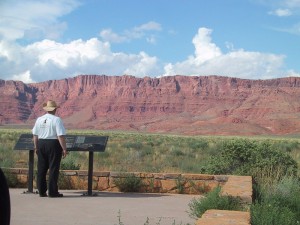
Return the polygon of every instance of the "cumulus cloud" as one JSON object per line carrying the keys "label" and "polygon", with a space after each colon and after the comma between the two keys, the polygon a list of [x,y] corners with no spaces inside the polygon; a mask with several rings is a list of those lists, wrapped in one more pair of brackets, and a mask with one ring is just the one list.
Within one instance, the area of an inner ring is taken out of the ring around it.
{"label": "cumulus cloud", "polygon": [[96,38],[92,38],[86,41],[80,40],[75,40],[65,44],[50,40],[45,40],[28,45],[24,47],[19,45],[13,45],[8,43],[0,42],[0,67],[8,69],[0,71],[0,78],[5,79],[18,79],[27,82],[36,82],[53,79],[61,79],[67,76],[75,76],[81,74],[95,74],[118,75],[129,74],[139,76],[152,76],[159,73],[158,60],[156,57],[152,57],[143,52],[131,55],[120,52],[111,52],[110,43],[106,42],[102,42]]}
{"label": "cumulus cloud", "polygon": [[13,0],[10,1],[0,1],[0,35],[1,39],[10,40],[14,40],[24,38],[32,39],[39,38],[58,38],[59,34],[61,34],[64,29],[66,29],[66,24],[63,22],[59,22],[58,18],[70,12],[80,5],[78,0],[54,0],[50,1],[32,0],[23,1]]}
{"label": "cumulus cloud", "polygon": [[[185,60],[173,63],[161,62],[158,57],[149,55],[142,48],[138,54],[128,54],[124,52],[114,52],[111,48],[111,44],[143,39],[149,43],[153,44],[157,43],[156,34],[163,31],[161,24],[151,21],[126,30],[119,34],[109,28],[100,31],[100,38],[93,37],[86,40],[78,39],[63,43],[57,40],[68,26],[65,22],[59,20],[59,18],[69,13],[81,4],[78,0],[30,0],[26,1],[16,0],[0,1],[0,79],[11,80],[20,80],[27,83],[71,77],[81,74],[132,75],[141,77],[145,76],[180,75],[226,75],[244,78],[260,79],[287,76],[300,76],[297,72],[291,70],[284,73],[283,69],[285,56],[258,52],[251,52],[241,49],[235,49],[233,43],[226,43],[228,53],[224,53],[211,38],[212,30],[207,28],[200,28],[192,39],[194,50]],[[287,0],[282,8],[296,7],[300,5],[298,0]],[[300,27],[294,27],[291,32]],[[20,44],[18,40],[25,41]]]}
{"label": "cumulus cloud", "polygon": [[284,73],[282,70],[284,63],[285,56],[266,53],[255,52],[251,52],[241,49],[235,50],[231,43],[227,53],[223,53],[219,47],[213,42],[211,36],[213,30],[206,28],[199,28],[198,32],[192,40],[195,50],[193,55],[188,56],[186,60],[172,64],[173,63],[166,63],[164,68],[157,57],[148,55],[147,53],[142,51],[137,54],[128,54],[121,52],[113,52],[109,42],[104,42],[96,38],[92,38],[85,41],[80,39],[72,41],[68,43],[60,43],[53,40],[43,40],[26,46],[22,46],[5,41],[0,41],[0,78],[21,80],[27,83],[34,82],[38,82],[53,79],[60,79],[81,74],[95,74],[118,75],[128,74],[141,77],[146,76],[177,75],[220,75],[254,79],[263,79],[286,76],[296,76],[297,72],[291,71]]}
{"label": "cumulus cloud", "polygon": [[176,74],[191,75],[225,75],[243,78],[258,79],[263,79],[284,76],[284,73],[280,70],[283,66],[285,56],[258,52],[248,52],[242,49],[238,50],[233,50],[227,53],[222,53],[219,47],[211,41],[211,34],[212,30],[207,28],[199,28],[198,32],[193,39],[193,43],[195,47],[195,54],[190,56],[184,61],[173,64],[169,63],[164,68],[165,71],[164,75],[172,75]]}
{"label": "cumulus cloud", "polygon": [[35,82],[31,79],[31,76],[30,71],[25,71],[24,73],[13,75],[12,79],[15,80],[19,80],[24,82],[25,83],[31,83]]}

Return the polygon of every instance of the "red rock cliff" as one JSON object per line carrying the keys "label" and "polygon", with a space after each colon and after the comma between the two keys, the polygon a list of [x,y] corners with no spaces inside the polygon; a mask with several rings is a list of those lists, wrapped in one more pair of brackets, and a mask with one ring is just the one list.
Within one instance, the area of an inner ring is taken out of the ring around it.
{"label": "red rock cliff", "polygon": [[61,107],[58,111],[58,115],[62,117],[67,128],[86,128],[106,130],[134,130],[148,132],[159,132],[195,135],[200,134],[218,134],[235,135],[300,133],[300,122],[299,118],[300,110],[300,78],[284,78],[268,80],[249,80],[226,77],[212,76],[173,76],[158,78],[138,78],[130,76],[115,76],[81,75],[76,77],[60,80],[55,80],[33,84],[25,84],[21,82],[0,80],[0,124],[15,123],[27,123],[32,124],[37,116],[43,115],[42,104],[49,99],[57,101]]}

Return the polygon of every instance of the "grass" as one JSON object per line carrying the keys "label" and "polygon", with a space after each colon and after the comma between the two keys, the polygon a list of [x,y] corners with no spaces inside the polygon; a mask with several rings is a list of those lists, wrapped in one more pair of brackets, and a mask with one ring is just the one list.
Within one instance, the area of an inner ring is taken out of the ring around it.
{"label": "grass", "polygon": [[258,185],[257,190],[259,194],[256,198],[255,202],[251,207],[251,225],[283,225],[281,224],[289,225],[295,225],[300,224],[300,180],[290,176],[285,177],[267,186],[265,185]]}
{"label": "grass", "polygon": [[[193,137],[189,136],[168,135],[156,134],[127,133],[94,131],[71,130],[67,134],[109,136],[109,138],[105,152],[94,154],[94,171],[101,171],[138,172],[162,172],[201,173],[201,169],[212,155],[216,155],[220,150],[224,142],[234,139],[238,139],[241,137],[197,136]],[[24,166],[28,160],[28,151],[14,151],[12,150],[21,133],[30,133],[30,129],[22,129],[18,130],[10,129],[0,129],[0,166],[5,167]],[[298,169],[300,166],[300,150],[298,138],[260,137],[250,139],[270,140],[283,151],[289,153],[298,164]],[[88,152],[70,152],[67,158],[61,163],[71,165],[73,162],[72,168],[76,167],[84,170],[88,169]],[[72,162],[68,162],[68,158],[72,158]]]}
{"label": "grass", "polygon": [[[203,173],[203,167],[224,174],[224,168],[231,173],[252,175],[255,179],[255,201],[251,207],[251,221],[252,225],[300,224],[300,193],[299,189],[300,165],[300,147],[299,136],[287,137],[246,137],[200,136],[192,137],[188,136],[153,134],[92,131],[81,131],[76,130],[67,132],[68,134],[109,136],[106,152],[94,154],[94,171],[142,172],[195,173]],[[30,130],[0,129],[0,167],[15,167],[28,160],[28,151],[13,151],[14,146],[21,133],[30,133]],[[209,208],[230,209],[239,205],[234,199],[220,199],[217,191],[206,197],[207,200],[195,201],[190,204],[191,216],[199,217],[204,210]],[[81,169],[86,170],[88,166],[88,152],[71,152],[63,164],[66,169]],[[226,145],[228,148],[228,152],[217,160],[211,161],[212,156],[217,156]],[[136,184],[136,180],[124,179],[130,183]],[[182,181],[178,179],[177,186],[182,187]],[[255,142],[261,143],[257,146]],[[210,166],[206,162],[211,162]],[[244,142],[245,138],[249,141]]]}

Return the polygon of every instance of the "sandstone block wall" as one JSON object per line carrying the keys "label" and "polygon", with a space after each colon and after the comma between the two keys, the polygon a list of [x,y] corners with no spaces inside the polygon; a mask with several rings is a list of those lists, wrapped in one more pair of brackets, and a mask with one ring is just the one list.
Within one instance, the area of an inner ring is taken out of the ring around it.
{"label": "sandstone block wall", "polygon": [[[98,171],[93,173],[93,190],[104,191],[119,191],[117,186],[114,183],[114,179],[123,178],[129,175],[133,175],[139,177],[143,180],[143,185],[139,192],[162,193],[198,194],[203,194],[208,192],[218,186],[222,186],[221,194],[237,197],[241,199],[245,206],[250,206],[252,202],[252,176],[246,176],[215,175],[199,174],[164,173],[146,173],[142,172],[126,173],[103,171]],[[204,213],[202,217],[197,220],[196,225],[250,225],[250,212],[244,212],[221,210],[209,210]],[[81,171],[65,170],[61,172],[61,176],[62,183],[66,187],[59,187],[62,189],[78,189],[83,190],[88,188],[88,171]],[[28,173],[28,169],[18,168],[13,168],[8,171],[17,177],[19,187],[27,187]]]}

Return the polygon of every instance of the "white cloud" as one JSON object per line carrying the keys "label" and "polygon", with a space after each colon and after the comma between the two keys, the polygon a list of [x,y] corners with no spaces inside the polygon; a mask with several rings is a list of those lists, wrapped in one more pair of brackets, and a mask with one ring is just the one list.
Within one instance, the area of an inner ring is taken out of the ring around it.
{"label": "white cloud", "polygon": [[153,21],[149,21],[151,22],[146,23],[134,28],[133,30],[138,31],[148,31],[146,30],[151,31],[161,31],[162,29],[161,25],[158,23]]}
{"label": "white cloud", "polygon": [[273,15],[281,17],[290,16],[294,15],[299,14],[300,4],[300,0],[251,0],[253,1],[262,4],[271,9],[269,12],[270,15]]}
{"label": "white cloud", "polygon": [[12,77],[13,80],[23,81],[25,83],[34,83],[34,82],[31,78],[31,76],[30,71],[25,71],[25,72],[20,74],[14,75]]}
{"label": "white cloud", "polygon": [[273,30],[280,31],[280,32],[284,32],[296,35],[300,35],[300,23],[296,23],[298,24],[294,24],[293,26],[284,28],[273,28]]}
{"label": "white cloud", "polygon": [[269,14],[274,15],[281,17],[291,16],[292,14],[291,10],[287,9],[277,9],[277,10],[269,12]]}
{"label": "white cloud", "polygon": [[195,55],[189,57],[184,61],[173,64],[169,63],[164,67],[165,72],[164,75],[172,75],[176,74],[183,75],[221,75],[252,79],[264,79],[276,77],[280,77],[284,75],[281,69],[284,63],[284,56],[257,52],[249,52],[242,50],[233,50],[226,54],[222,53],[218,46],[211,42],[211,30],[206,28],[200,28],[193,40],[193,44],[195,45]]}
{"label": "white cloud", "polygon": [[79,4],[78,0],[53,0],[49,1],[37,0],[29,0],[25,1],[21,0],[13,0],[9,1],[1,1],[0,4],[0,38],[8,40],[14,40],[22,38],[37,38],[48,37],[57,38],[61,31],[66,28],[66,24],[58,21],[57,19],[62,16],[69,13],[76,8]]}
{"label": "white cloud", "polygon": [[260,4],[267,6],[271,8],[286,8],[293,9],[300,8],[300,0],[250,0],[250,1],[259,3]]}
{"label": "white cloud", "polygon": [[124,42],[129,40],[126,36],[122,36],[118,34],[113,32],[112,29],[105,29],[100,32],[100,36],[104,41],[108,41],[112,43],[119,43]]}
{"label": "white cloud", "polygon": [[0,40],[0,79],[17,79],[26,82],[37,82],[54,79],[60,79],[81,74],[95,74],[118,75],[128,74],[141,77],[146,76],[174,75],[178,74],[183,75],[220,75],[254,79],[263,79],[286,76],[294,76],[298,75],[296,71],[282,72],[285,56],[272,54],[256,52],[248,52],[242,49],[235,50],[230,43],[229,53],[223,53],[217,45],[212,42],[211,36],[212,30],[205,28],[199,28],[198,32],[194,37],[192,41],[195,47],[194,55],[189,56],[186,60],[172,64],[168,62],[163,69],[157,57],[151,56],[142,51],[138,54],[126,54],[122,52],[112,52],[110,46],[110,42],[102,42],[96,38],[92,38],[86,41],[79,39],[64,44],[51,40],[45,40],[25,46],[25,47]]}
{"label": "white cloud", "polygon": [[220,49],[215,44],[211,42],[211,37],[210,37],[212,30],[205,28],[199,28],[198,33],[193,39],[193,41],[192,41],[195,47],[195,57],[194,59],[195,63],[199,65],[200,64],[206,61],[219,56],[222,54]]}
{"label": "white cloud", "polygon": [[286,76],[291,77],[300,77],[300,73],[293,70],[288,70]]}
{"label": "white cloud", "polygon": [[152,57],[143,52],[135,55],[130,55],[120,52],[112,52],[108,42],[102,42],[96,38],[92,38],[86,41],[80,40],[75,40],[65,44],[49,40],[45,40],[31,44],[25,47],[17,45],[8,44],[0,41],[0,68],[8,68],[0,71],[0,79],[17,79],[26,82],[36,82],[54,79],[61,79],[69,76],[73,76],[81,74],[95,74],[118,75],[128,74],[138,76],[152,76],[161,73],[157,65],[158,61],[156,57]]}
{"label": "white cloud", "polygon": [[133,55],[131,56],[132,62],[132,64],[128,66],[128,67],[124,72],[124,74],[137,75],[141,77],[148,76],[150,76],[158,72],[159,70],[159,68],[157,64],[157,58],[148,56],[145,52],[140,52],[140,54],[138,55]]}
{"label": "white cloud", "polygon": [[111,43],[116,43],[127,42],[136,39],[140,39],[144,37],[148,43],[155,43],[155,37],[153,33],[150,32],[157,32],[162,30],[161,26],[160,24],[153,21],[149,22],[141,25],[128,30],[125,30],[122,34],[118,34],[114,32],[110,29],[105,29],[101,31],[100,32],[100,37],[101,37],[103,41],[107,41]]}

